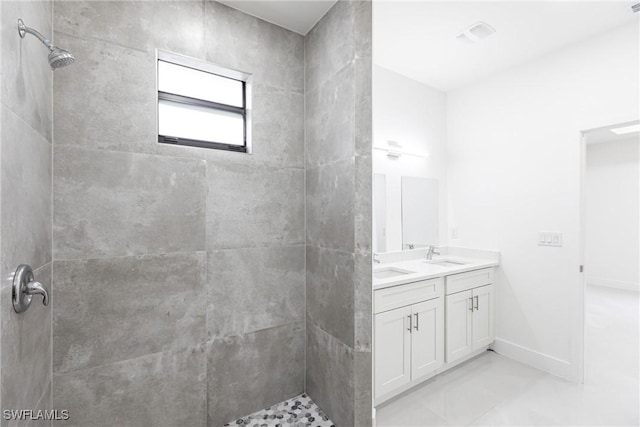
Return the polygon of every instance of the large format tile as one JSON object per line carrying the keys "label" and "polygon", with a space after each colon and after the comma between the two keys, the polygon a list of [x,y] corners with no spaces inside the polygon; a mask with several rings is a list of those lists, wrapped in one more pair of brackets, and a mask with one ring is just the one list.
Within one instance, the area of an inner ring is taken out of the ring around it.
{"label": "large format tile", "polygon": [[[204,39],[203,16],[204,5],[202,1],[188,0],[190,1],[76,1],[56,3],[54,10],[54,24],[57,31],[70,34],[87,39],[98,39],[122,46],[149,52],[155,52],[156,47],[185,55],[200,57],[203,53],[205,43]],[[152,74],[149,79],[154,80]]]}
{"label": "large format tile", "polygon": [[338,426],[354,426],[354,394],[359,391],[354,390],[354,355],[351,349],[314,325],[311,321],[307,320],[306,330],[307,334],[306,367],[306,390],[309,395]]}
{"label": "large format tile", "polygon": [[[366,56],[358,57],[354,63],[355,74],[353,83],[355,87],[355,115],[354,119],[355,123],[355,150],[357,155],[364,156],[371,156],[373,148],[373,93],[373,80],[372,71],[373,67],[371,54],[370,50]],[[369,3],[367,2],[357,2],[360,3]]]}
{"label": "large format tile", "polygon": [[54,257],[60,259],[134,255],[148,253],[167,253],[179,251],[196,251],[205,249],[205,204],[206,198],[205,161],[197,160],[107,151],[89,150],[67,147],[56,148],[54,158]]}
{"label": "large format tile", "polygon": [[355,278],[353,254],[339,251],[308,246],[307,251],[306,301],[307,315],[311,321],[344,343],[352,347],[354,343],[354,290]]}
{"label": "large format tile", "polygon": [[506,399],[493,409],[475,421],[472,425],[483,426],[516,426],[520,425],[573,426],[638,425],[638,408],[637,394],[634,402],[627,401],[628,395],[620,392],[616,389],[592,389],[587,385],[580,385],[546,374],[523,392]]}
{"label": "large format tile", "polygon": [[[500,402],[502,396],[498,393],[493,393],[478,383],[466,381],[482,370],[489,355],[485,354],[453,369],[444,375],[440,375],[396,399],[378,408],[378,416],[384,426],[406,426],[413,425],[410,420],[421,420],[426,423],[431,422],[438,422],[443,419],[447,421],[442,425],[466,426],[484,414]],[[453,377],[446,377],[453,373]],[[424,424],[428,425],[441,425],[439,424]]]}
{"label": "large format tile", "polygon": [[275,164],[281,166],[303,168],[304,164],[305,138],[304,129],[304,118],[301,112],[304,111],[304,94],[296,91],[254,85],[253,89],[252,122],[252,161]]}
{"label": "large format tile", "polygon": [[359,426],[372,426],[372,420],[373,399],[372,394],[373,389],[372,380],[372,355],[371,351],[356,351],[354,354],[354,369],[353,373],[354,395],[354,404],[353,408],[354,416],[354,425]]}
{"label": "large format tile", "polygon": [[304,38],[298,34],[244,13],[212,0],[206,0],[205,5],[205,23],[206,59],[211,62],[229,68],[237,69],[252,74],[254,84],[294,90],[302,93],[304,89]]}
{"label": "large format tile", "polygon": [[[585,314],[585,375],[584,384],[575,384],[538,371],[538,375],[531,375],[534,369],[495,355],[484,371],[492,371],[496,374],[482,382],[494,391],[501,390],[504,398],[501,403],[473,423],[479,426],[494,425],[638,425],[640,421],[640,408],[638,366],[638,322],[639,302],[638,293],[588,286],[585,292],[586,307]],[[528,380],[526,387],[513,387]]]}
{"label": "large format tile", "polygon": [[354,66],[347,66],[316,89],[308,90],[306,94],[305,104],[306,150],[306,163],[308,167],[320,165],[339,160],[350,159],[355,153],[355,101]]}
{"label": "large format tile", "polygon": [[[1,158],[2,181],[1,186],[2,203],[1,210],[1,229],[2,273],[5,278],[15,271],[19,264],[30,264],[34,269],[51,261],[51,204],[52,172],[51,168],[52,146],[37,132],[7,108],[3,106],[0,113],[2,128],[0,135],[2,141]],[[10,285],[4,283],[3,288]]]}
{"label": "large format tile", "polygon": [[69,410],[69,420],[54,422],[57,427],[132,426],[166,427],[187,426],[201,427],[206,425],[206,363],[204,350],[201,346],[181,352],[159,353],[112,364],[62,375],[55,375],[53,382],[53,408]]}
{"label": "large format tile", "polygon": [[304,321],[305,315],[305,255],[304,246],[297,246],[235,249],[211,251],[208,255],[207,302],[207,332],[209,337],[215,338],[246,333],[295,322]]}
{"label": "large format tile", "polygon": [[355,177],[355,197],[354,195],[355,229],[355,252],[364,255],[371,256],[372,252],[373,217],[372,200],[372,178],[373,174],[372,169],[372,155],[366,156],[356,156],[354,173]]}
{"label": "large format tile", "polygon": [[354,256],[355,268],[354,310],[354,349],[358,351],[371,351],[372,335],[372,311],[373,301],[372,278],[372,258],[370,254],[365,255],[357,254]]}
{"label": "large format tile", "polygon": [[[50,386],[51,378],[51,305],[43,306],[41,296],[34,296],[31,305],[27,311],[17,314],[13,309],[11,303],[12,294],[10,284],[3,284],[0,298],[4,306],[0,309],[1,345],[2,349],[0,370],[2,389],[0,397],[3,409],[33,409]],[[51,286],[51,263],[34,271],[34,277],[47,287],[53,300],[53,294]],[[12,422],[6,425],[18,425]]]}
{"label": "large format tile", "polygon": [[[37,411],[52,411],[53,407],[52,400],[52,380],[50,376],[49,382],[46,387],[44,392],[40,399],[33,409]],[[52,427],[52,420],[40,419],[34,419],[27,422],[26,427]]]}
{"label": "large format tile", "polygon": [[317,87],[325,81],[331,78],[354,59],[356,51],[356,42],[354,36],[354,27],[355,17],[354,4],[361,2],[343,1],[338,1],[305,37],[305,86],[307,91]]}
{"label": "large format tile", "polygon": [[27,123],[47,140],[51,142],[52,122],[52,94],[51,89],[53,72],[49,66],[47,57],[48,51],[35,37],[28,35],[24,38],[19,37],[17,29],[18,18],[22,18],[26,26],[35,28],[48,37],[52,37],[52,25],[51,21],[53,2],[47,1],[1,1],[0,6],[2,10],[0,25],[0,50],[2,54],[2,78],[0,82],[0,98],[3,104],[12,110]]}
{"label": "large format tile", "polygon": [[351,252],[355,251],[355,189],[354,158],[325,165],[306,170],[306,211],[307,241],[308,245],[328,248]]}
{"label": "large format tile", "polygon": [[155,256],[128,257],[55,262],[54,279],[56,290],[54,305],[54,342],[53,363],[56,374],[97,366],[171,349],[188,347],[204,341],[205,333],[205,291],[204,286],[206,275],[205,253],[200,252]]}
{"label": "large format tile", "polygon": [[[63,145],[140,152],[151,152],[157,148],[156,111],[156,75],[155,54],[137,51],[92,39],[83,39],[56,32],[57,42],[75,54],[77,60],[72,66],[56,72],[54,80],[54,131],[56,147]],[[104,2],[109,5],[123,5],[131,2]],[[76,2],[60,2],[67,7],[72,7]]]}
{"label": "large format tile", "polygon": [[207,365],[208,401],[208,426],[219,426],[298,394],[304,390],[305,352],[304,321],[293,324],[268,329],[244,335],[214,339],[208,347]]}
{"label": "large format tile", "polygon": [[355,58],[354,62],[355,72],[354,84],[355,88],[355,117],[356,139],[356,154],[364,156],[371,155],[373,142],[372,137],[373,82],[372,31],[373,22],[372,17],[373,10],[372,1],[357,1],[354,5],[354,26],[355,48]]}
{"label": "large format tile", "polygon": [[404,400],[401,405],[396,406],[391,409],[386,408],[378,409],[376,413],[376,426],[383,427],[421,427],[434,426],[442,427],[451,425],[446,420],[429,410],[423,407],[417,411],[418,402]]}
{"label": "large format tile", "polygon": [[209,188],[207,199],[207,250],[277,245],[304,244],[304,171],[300,169],[286,169],[256,165],[232,165],[219,162],[207,162],[207,180]]}

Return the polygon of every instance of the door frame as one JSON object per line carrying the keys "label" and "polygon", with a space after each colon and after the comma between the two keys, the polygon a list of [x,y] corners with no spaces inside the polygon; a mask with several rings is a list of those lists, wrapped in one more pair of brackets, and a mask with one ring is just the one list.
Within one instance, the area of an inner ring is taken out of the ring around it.
{"label": "door frame", "polygon": [[579,146],[579,165],[580,169],[579,178],[580,183],[579,198],[579,238],[578,242],[579,252],[578,256],[579,262],[579,296],[578,319],[579,329],[577,350],[578,354],[576,359],[578,364],[577,369],[577,383],[584,384],[586,364],[585,362],[586,342],[586,280],[585,275],[586,233],[586,134],[594,129],[580,131]]}
{"label": "door frame", "polygon": [[587,339],[586,332],[586,264],[586,242],[587,238],[586,223],[586,171],[587,149],[587,134],[593,131],[638,124],[640,120],[636,120],[614,123],[605,126],[601,126],[580,131],[579,146],[579,164],[580,172],[579,180],[580,184],[579,199],[579,239],[578,243],[579,251],[579,265],[583,268],[579,275],[579,292],[578,323],[580,326],[580,332],[578,335],[577,355],[576,359],[578,364],[577,368],[578,382],[583,385],[586,375],[586,343]]}

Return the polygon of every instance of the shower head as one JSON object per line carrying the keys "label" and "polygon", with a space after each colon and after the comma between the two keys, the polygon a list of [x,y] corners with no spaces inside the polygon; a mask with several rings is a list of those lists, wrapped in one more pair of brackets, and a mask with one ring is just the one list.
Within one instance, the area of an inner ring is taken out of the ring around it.
{"label": "shower head", "polygon": [[53,69],[61,68],[67,66],[71,64],[75,61],[75,57],[71,53],[64,49],[53,46],[53,48],[48,56],[49,65]]}
{"label": "shower head", "polygon": [[51,42],[35,29],[28,27],[26,27],[22,19],[18,19],[18,29],[20,37],[24,38],[27,33],[34,35],[37,38],[48,48],[50,52],[48,57],[48,61],[51,68],[54,69],[60,68],[71,64],[75,61],[75,57],[69,51],[57,47],[51,44]]}

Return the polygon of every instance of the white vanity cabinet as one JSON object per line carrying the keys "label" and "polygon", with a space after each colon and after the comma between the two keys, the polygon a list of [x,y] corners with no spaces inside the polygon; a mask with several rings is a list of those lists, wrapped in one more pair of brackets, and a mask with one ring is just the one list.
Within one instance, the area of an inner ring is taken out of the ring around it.
{"label": "white vanity cabinet", "polygon": [[487,346],[494,341],[494,301],[493,268],[485,269],[447,276],[445,281],[446,305],[446,363],[451,363]]}
{"label": "white vanity cabinet", "polygon": [[399,392],[412,386],[444,365],[444,327],[443,278],[438,278],[393,287],[375,291],[374,303],[375,315],[374,325],[375,385],[376,399],[394,392]]}

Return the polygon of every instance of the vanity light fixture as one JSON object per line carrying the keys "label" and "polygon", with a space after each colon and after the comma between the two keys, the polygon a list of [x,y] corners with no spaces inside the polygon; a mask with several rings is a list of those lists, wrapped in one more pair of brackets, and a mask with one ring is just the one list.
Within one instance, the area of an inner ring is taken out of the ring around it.
{"label": "vanity light fixture", "polygon": [[615,128],[610,129],[611,131],[612,132],[618,135],[622,135],[636,132],[640,132],[640,124],[636,124],[634,125],[626,126]]}
{"label": "vanity light fixture", "polygon": [[495,34],[496,30],[488,24],[484,22],[477,22],[472,25],[466,29],[460,32],[456,35],[456,39],[462,42],[470,44],[475,43],[492,35]]}
{"label": "vanity light fixture", "polygon": [[386,152],[386,156],[391,159],[395,159],[399,158],[404,155],[413,156],[423,158],[427,158],[429,153],[415,153],[402,150],[402,145],[396,141],[388,140],[387,143],[387,147],[382,147],[374,146],[373,149]]}

